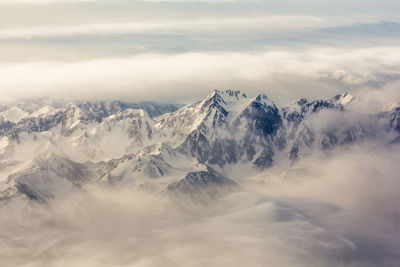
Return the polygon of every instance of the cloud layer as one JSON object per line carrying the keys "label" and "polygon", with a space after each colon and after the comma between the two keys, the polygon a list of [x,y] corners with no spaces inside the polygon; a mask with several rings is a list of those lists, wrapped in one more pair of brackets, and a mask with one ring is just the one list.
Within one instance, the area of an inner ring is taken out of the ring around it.
{"label": "cloud layer", "polygon": [[7,266],[115,266],[265,266],[266,263],[281,266],[396,266],[400,261],[398,252],[400,233],[398,228],[400,209],[394,204],[400,200],[397,191],[400,182],[396,174],[400,171],[397,163],[399,159],[398,147],[391,151],[375,145],[365,143],[360,146],[335,151],[333,155],[305,159],[292,168],[277,166],[262,174],[238,177],[243,190],[229,194],[208,204],[198,204],[182,199],[178,203],[169,199],[164,195],[158,195],[131,188],[127,185],[120,187],[106,188],[99,186],[86,187],[65,199],[52,202],[52,206],[42,206],[22,201],[0,207],[0,263]]}
{"label": "cloud layer", "polygon": [[399,47],[379,47],[359,49],[340,49],[326,48],[295,51],[291,52],[278,50],[254,54],[248,53],[191,53],[171,55],[161,54],[146,54],[125,58],[115,58],[74,62],[51,62],[13,63],[0,65],[1,92],[3,96],[9,98],[47,96],[74,98],[116,99],[174,101],[176,95],[182,95],[181,101],[195,100],[202,97],[215,88],[243,88],[254,94],[262,92],[283,103],[294,101],[303,96],[314,98],[329,97],[343,90],[362,91],[375,89],[393,85],[399,78],[397,74],[400,63]]}
{"label": "cloud layer", "polygon": [[[354,28],[353,23],[377,22],[391,19],[389,7],[382,13],[372,15],[368,10],[376,11],[380,9],[373,1],[353,1],[349,3],[342,1],[331,8],[329,3],[322,4],[318,1],[287,0],[279,4],[268,1],[174,1],[166,3],[150,1],[112,1],[102,0],[90,1],[56,0],[30,1],[0,1],[0,61],[0,92],[5,99],[36,96],[50,96],[71,98],[149,100],[188,102],[203,96],[213,89],[241,88],[253,94],[264,92],[282,104],[293,101],[302,96],[313,98],[327,97],[342,91],[373,90],[388,86],[399,79],[399,41],[395,23],[362,24]],[[354,6],[361,6],[351,17],[335,9],[354,10]],[[387,6],[396,6],[395,1],[389,1]],[[181,95],[179,101],[170,95]],[[300,8],[298,12],[292,11],[296,7]]]}

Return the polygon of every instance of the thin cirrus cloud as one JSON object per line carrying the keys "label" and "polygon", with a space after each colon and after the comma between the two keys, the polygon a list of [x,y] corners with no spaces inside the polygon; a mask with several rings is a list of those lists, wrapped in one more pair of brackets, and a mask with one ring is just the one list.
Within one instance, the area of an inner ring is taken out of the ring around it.
{"label": "thin cirrus cloud", "polygon": [[32,37],[40,37],[63,36],[85,34],[117,34],[150,33],[154,34],[158,32],[196,32],[201,31],[209,33],[214,33],[218,31],[234,31],[247,30],[269,32],[277,32],[300,29],[310,29],[334,25],[338,19],[330,21],[319,17],[311,16],[276,15],[274,16],[250,17],[212,18],[186,19],[177,20],[139,21],[124,23],[106,23],[50,26],[32,27],[7,28],[0,30],[0,39],[14,39]]}

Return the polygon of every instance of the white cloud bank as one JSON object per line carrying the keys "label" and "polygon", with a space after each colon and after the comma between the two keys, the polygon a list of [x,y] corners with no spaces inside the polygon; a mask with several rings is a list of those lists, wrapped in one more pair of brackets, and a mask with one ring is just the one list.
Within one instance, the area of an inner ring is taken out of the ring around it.
{"label": "white cloud bank", "polygon": [[243,53],[211,53],[163,54],[145,54],[133,57],[104,59],[90,61],[68,62],[63,63],[51,62],[13,63],[0,65],[1,94],[5,97],[11,98],[41,96],[69,97],[84,99],[116,99],[174,101],[177,94],[181,101],[192,100],[202,97],[215,88],[240,88],[252,94],[263,92],[282,102],[293,101],[303,96],[315,98],[328,97],[341,91],[362,88],[372,88],[375,84],[396,81],[398,76],[389,75],[400,66],[400,47],[375,47],[347,50],[326,48],[295,51],[267,51],[255,54]]}
{"label": "white cloud bank", "polygon": [[[232,193],[205,206],[191,204],[183,199],[178,205],[164,196],[131,189],[128,184],[122,187],[104,188],[96,186],[85,187],[82,191],[45,207],[23,202],[14,202],[10,205],[0,207],[0,264],[7,266],[178,266],[263,266],[320,267],[349,266],[354,267],[397,266],[400,261],[398,250],[400,234],[398,227],[400,211],[397,204],[400,200],[397,192],[400,185],[398,177],[400,156],[398,149],[391,151],[373,145],[363,144],[361,148],[354,147],[336,151],[333,157],[321,156],[304,160],[292,168],[278,166],[258,176],[240,177],[240,184],[247,190]],[[190,210],[180,208],[186,205]]]}

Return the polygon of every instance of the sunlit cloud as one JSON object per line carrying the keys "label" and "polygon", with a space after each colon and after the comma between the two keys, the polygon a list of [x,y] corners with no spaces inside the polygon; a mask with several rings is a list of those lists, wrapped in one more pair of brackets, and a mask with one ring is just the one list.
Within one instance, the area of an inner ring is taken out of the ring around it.
{"label": "sunlit cloud", "polygon": [[188,53],[172,55],[164,54],[146,54],[125,58],[109,58],[96,60],[60,63],[54,62],[41,62],[6,64],[1,65],[0,79],[2,80],[2,94],[11,97],[33,96],[39,94],[77,98],[109,98],[149,99],[170,101],[171,92],[184,96],[200,98],[214,88],[237,88],[243,87],[253,93],[264,92],[281,101],[293,101],[302,95],[312,97],[327,97],[343,90],[354,90],[358,88],[371,88],[370,81],[395,82],[380,79],[379,73],[386,69],[394,71],[399,65],[398,47],[382,47],[350,50],[330,49],[321,49],[301,50],[301,52],[277,51],[268,51],[256,54],[242,53]]}

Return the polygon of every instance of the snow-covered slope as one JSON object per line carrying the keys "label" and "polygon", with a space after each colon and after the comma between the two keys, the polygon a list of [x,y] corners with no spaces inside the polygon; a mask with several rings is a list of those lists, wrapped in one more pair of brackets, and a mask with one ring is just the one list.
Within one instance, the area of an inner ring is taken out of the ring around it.
{"label": "snow-covered slope", "polygon": [[235,164],[241,161],[251,161],[261,168],[272,164],[272,156],[276,148],[281,146],[281,133],[282,118],[279,110],[273,102],[265,95],[260,95],[254,98],[249,98],[241,92],[228,90],[224,92],[215,90],[202,101],[185,107],[175,112],[157,118],[158,122],[156,126],[181,152],[197,158],[199,162],[222,166],[226,164]]}
{"label": "snow-covered slope", "polygon": [[358,100],[357,99],[357,98],[347,92],[345,92],[343,93],[335,96],[330,99],[329,101],[335,104],[339,104],[343,106],[349,105],[350,104]]}
{"label": "snow-covered slope", "polygon": [[400,138],[400,106],[378,114],[360,115],[352,111],[352,105],[357,99],[346,92],[326,100],[309,101],[304,98],[286,107],[279,107],[265,95],[250,97],[239,91],[221,91],[215,90],[203,100],[179,109],[173,105],[164,105],[151,103],[131,104],[117,101],[107,102],[53,103],[49,101],[33,101],[24,105],[1,107],[0,121],[0,199],[4,200],[19,196],[44,201],[67,194],[89,183],[123,184],[130,183],[142,188],[162,192],[181,192],[189,188],[188,196],[195,192],[209,192],[208,185],[234,185],[233,181],[221,174],[235,164],[242,164],[259,171],[282,162],[292,163],[317,151],[328,152],[338,146],[350,145],[369,138],[395,146]]}

